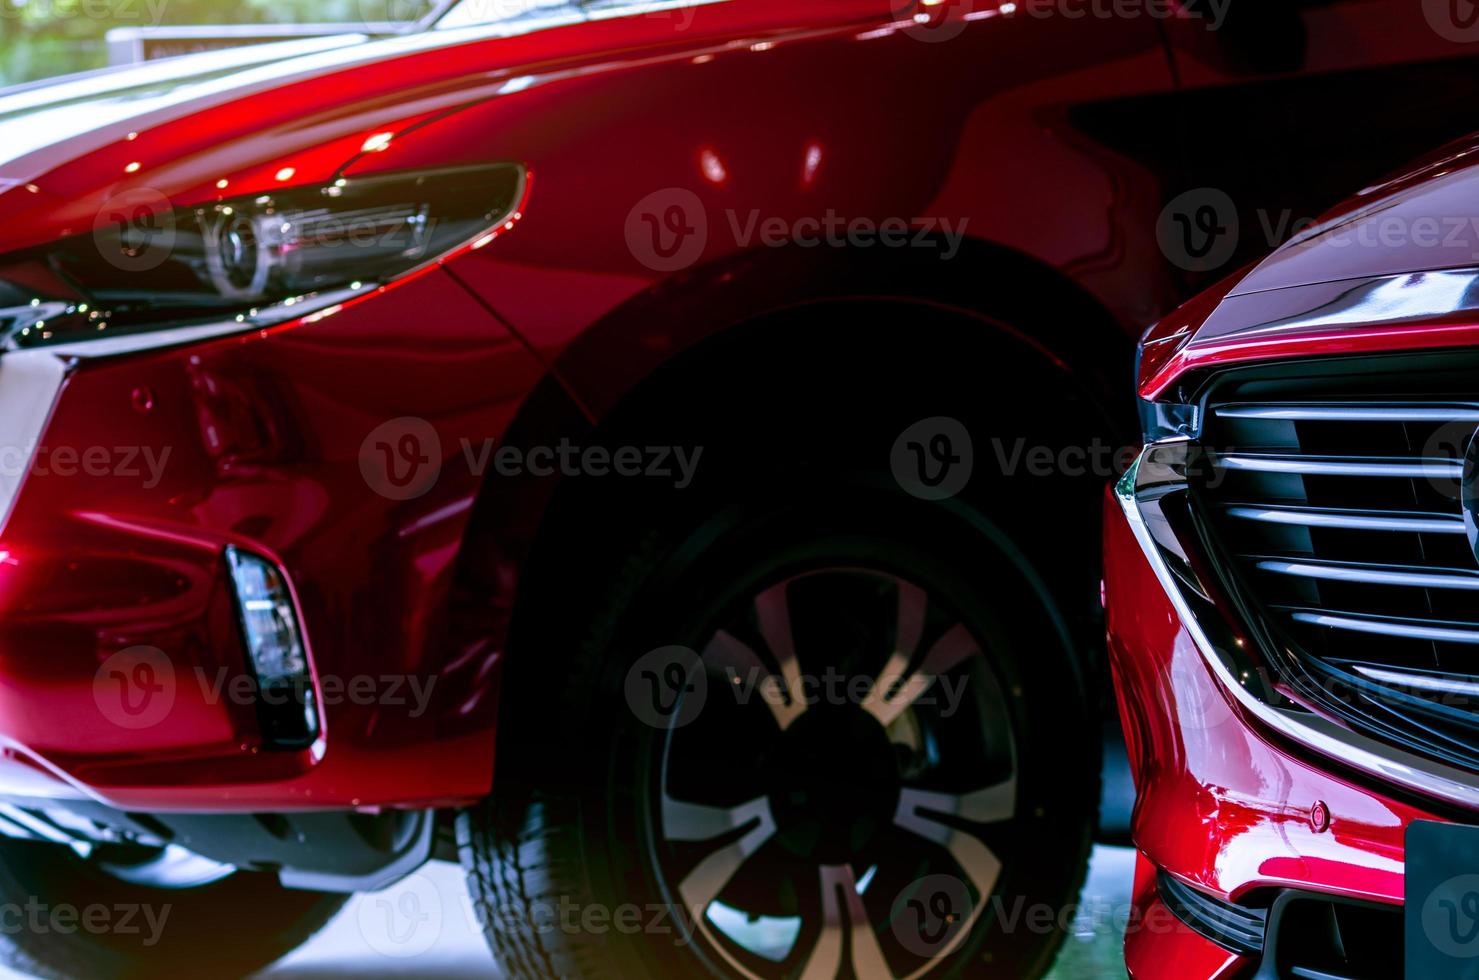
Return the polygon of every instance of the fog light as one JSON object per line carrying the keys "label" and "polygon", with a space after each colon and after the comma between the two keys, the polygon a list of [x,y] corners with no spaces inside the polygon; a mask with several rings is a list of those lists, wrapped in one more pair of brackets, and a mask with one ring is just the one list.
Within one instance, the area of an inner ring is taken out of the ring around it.
{"label": "fog light", "polygon": [[233,583],[238,616],[248,661],[258,685],[257,710],[265,746],[273,748],[302,748],[312,743],[319,733],[319,715],[297,616],[284,573],[269,559],[228,546],[224,552]]}

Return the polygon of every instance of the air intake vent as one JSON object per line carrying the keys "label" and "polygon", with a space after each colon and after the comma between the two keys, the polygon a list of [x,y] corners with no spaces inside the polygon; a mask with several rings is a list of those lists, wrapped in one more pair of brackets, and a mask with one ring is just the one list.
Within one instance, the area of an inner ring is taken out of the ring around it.
{"label": "air intake vent", "polygon": [[1159,871],[1157,886],[1162,901],[1176,917],[1201,935],[1231,951],[1246,956],[1257,956],[1263,952],[1267,910],[1241,906],[1215,898],[1179,881],[1164,871]]}
{"label": "air intake vent", "polygon": [[1374,734],[1467,768],[1479,768],[1479,565],[1466,530],[1463,498],[1464,456],[1479,426],[1479,364],[1472,355],[1420,356],[1238,370],[1216,380],[1204,405],[1202,443],[1212,466],[1194,491],[1198,513],[1237,595],[1287,683],[1299,693]]}

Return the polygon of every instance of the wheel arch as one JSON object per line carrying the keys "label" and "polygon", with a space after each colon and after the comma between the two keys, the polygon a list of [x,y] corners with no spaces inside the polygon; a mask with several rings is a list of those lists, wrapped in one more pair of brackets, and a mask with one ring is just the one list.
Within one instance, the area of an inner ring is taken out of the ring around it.
{"label": "wheel arch", "polygon": [[[1131,376],[1133,340],[1116,318],[1075,281],[1029,256],[993,243],[968,238],[953,259],[943,262],[936,250],[765,249],[677,275],[625,304],[577,338],[526,400],[501,441],[510,445],[589,444],[668,410],[688,392],[737,373],[753,372],[771,400],[789,405],[826,399],[778,382],[759,368],[782,359],[789,377],[825,376],[840,367],[886,370],[906,360],[982,366],[992,388],[1010,381],[1019,390],[1027,377],[1038,386],[1031,412],[1051,417],[1053,403],[1066,398],[1090,411],[1076,431],[1082,439],[1104,438],[1121,446],[1134,435],[1130,397],[1119,397]],[[451,623],[471,643],[476,633],[515,655],[540,644],[538,624],[557,614],[562,594],[572,587],[571,565],[584,563],[602,543],[593,531],[607,509],[573,486],[579,479],[492,478],[482,485],[464,538],[452,600]],[[857,342],[843,350],[837,331],[789,329],[808,314],[866,309],[875,315],[849,332]],[[931,384],[925,379],[894,394],[901,402],[927,394]],[[1084,566],[1097,561],[1097,536],[1085,543]],[[728,426],[748,424],[716,411],[707,417]],[[1078,643],[1093,632],[1076,623],[1070,630]],[[1088,498],[1097,520],[1098,486]],[[885,322],[907,312],[910,322]]]}

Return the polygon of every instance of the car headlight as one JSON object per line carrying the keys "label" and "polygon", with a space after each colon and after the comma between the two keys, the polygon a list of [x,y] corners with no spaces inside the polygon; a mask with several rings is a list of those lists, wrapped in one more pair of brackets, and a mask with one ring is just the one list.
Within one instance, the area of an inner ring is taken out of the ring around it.
{"label": "car headlight", "polygon": [[300,315],[317,300],[324,306],[346,291],[351,294],[381,285],[513,225],[524,195],[527,172],[515,163],[337,179],[326,186],[299,187],[183,208],[154,207],[148,199],[125,204],[90,233],[0,258],[0,337],[7,348],[70,342],[125,332],[226,319],[265,321]]}
{"label": "car headlight", "polygon": [[[1162,392],[1158,398],[1136,397],[1143,439],[1146,444],[1152,444],[1163,440],[1193,436],[1197,430],[1197,407],[1181,400],[1180,393]],[[1150,327],[1142,337],[1136,352],[1136,376],[1137,392],[1143,392],[1163,367],[1185,346],[1191,335],[1190,325],[1172,318],[1168,318]]]}

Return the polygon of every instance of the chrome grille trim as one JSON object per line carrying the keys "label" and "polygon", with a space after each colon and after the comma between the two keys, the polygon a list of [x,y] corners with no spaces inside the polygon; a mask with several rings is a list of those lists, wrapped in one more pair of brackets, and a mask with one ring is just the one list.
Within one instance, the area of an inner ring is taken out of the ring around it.
{"label": "chrome grille trim", "polygon": [[1362,664],[1352,664],[1352,669],[1358,673],[1369,678],[1386,684],[1447,693],[1458,693],[1470,696],[1479,696],[1479,683],[1441,676],[1377,668]]}
{"label": "chrome grille trim", "polygon": [[1461,462],[1432,459],[1375,458],[1362,460],[1346,457],[1311,457],[1265,454],[1228,454],[1212,453],[1212,460],[1217,467],[1237,471],[1308,476],[1353,476],[1445,480],[1462,479],[1463,467]]}
{"label": "chrome grille trim", "polygon": [[1479,424],[1479,406],[1470,405],[1440,406],[1384,405],[1350,405],[1312,403],[1280,405],[1234,404],[1219,406],[1214,410],[1217,417],[1226,418],[1292,421],[1375,421],[1398,422],[1470,422]]}
{"label": "chrome grille trim", "polygon": [[[1161,500],[1187,490],[1183,483],[1166,495],[1165,484],[1147,478],[1142,498],[1140,474],[1144,465],[1161,472],[1152,457],[1168,447],[1192,444],[1190,439],[1176,438],[1147,446],[1115,487],[1115,497],[1135,539],[1200,656],[1223,687],[1241,707],[1273,731],[1361,771],[1416,792],[1470,808],[1479,809],[1479,780],[1473,772],[1356,729],[1347,724],[1290,704],[1276,692],[1264,686],[1247,683],[1246,665],[1239,645],[1214,642],[1213,637],[1224,637],[1229,625],[1216,609],[1206,621],[1190,605],[1195,598],[1187,584],[1170,569],[1169,553],[1151,531],[1151,521],[1164,528],[1165,522],[1158,514]],[[1176,547],[1184,551],[1193,547],[1191,540],[1177,536]]]}
{"label": "chrome grille trim", "polygon": [[1457,626],[1446,626],[1426,625],[1399,620],[1348,614],[1337,614],[1307,611],[1291,613],[1291,618],[1299,622],[1335,629],[1409,639],[1479,645],[1479,629],[1469,629]]}
{"label": "chrome grille trim", "polygon": [[[1475,525],[1465,514],[1464,474],[1479,432],[1479,352],[1442,351],[1251,365],[1219,371],[1199,390],[1202,427],[1194,436],[1201,467],[1187,477],[1190,500],[1222,588],[1233,597],[1271,672],[1315,709],[1387,743],[1479,775],[1479,563],[1474,550]],[[1409,674],[1453,678],[1443,689],[1388,679]]]}
{"label": "chrome grille trim", "polygon": [[1344,529],[1419,533],[1466,534],[1462,518],[1455,516],[1414,512],[1367,512],[1285,506],[1229,506],[1227,510],[1228,515],[1239,519],[1277,524]]}
{"label": "chrome grille trim", "polygon": [[1280,559],[1254,558],[1256,568],[1271,573],[1342,582],[1407,587],[1470,590],[1479,590],[1479,574],[1453,569],[1431,570],[1371,565],[1344,564],[1316,561],[1295,561]]}

